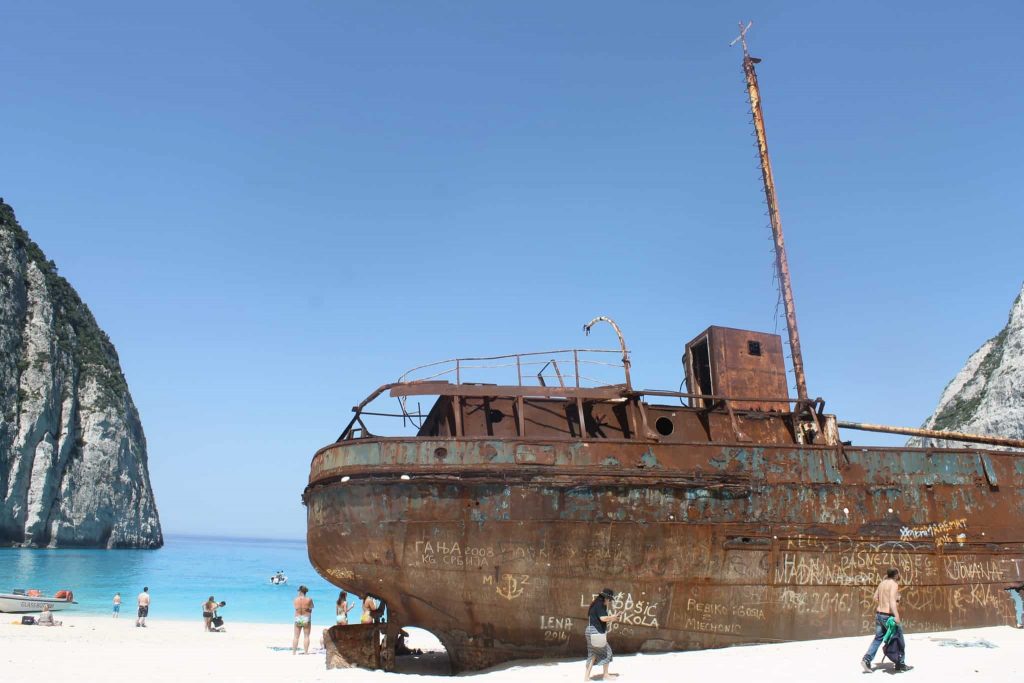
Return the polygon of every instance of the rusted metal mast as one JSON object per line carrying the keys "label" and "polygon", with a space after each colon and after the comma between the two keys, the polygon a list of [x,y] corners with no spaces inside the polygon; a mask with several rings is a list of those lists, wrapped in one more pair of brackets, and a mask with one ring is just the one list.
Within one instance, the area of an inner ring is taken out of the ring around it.
{"label": "rusted metal mast", "polygon": [[795,379],[799,399],[806,400],[808,396],[796,317],[795,307],[772,169],[767,144],[761,101],[755,67],[762,60],[750,56],[744,36],[753,23],[749,22],[745,28],[740,21],[740,35],[730,44],[741,43],[743,51],[743,65],[754,125],[756,133],[765,194],[768,208],[776,255],[776,264],[785,310]]}

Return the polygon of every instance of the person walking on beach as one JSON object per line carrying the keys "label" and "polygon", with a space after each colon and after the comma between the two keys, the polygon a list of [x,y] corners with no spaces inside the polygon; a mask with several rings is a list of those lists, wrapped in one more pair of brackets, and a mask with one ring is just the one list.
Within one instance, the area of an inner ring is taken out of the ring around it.
{"label": "person walking on beach", "polygon": [[[891,616],[895,621],[897,632],[901,633],[901,620],[898,607],[899,598],[898,593],[899,569],[891,568],[886,571],[886,578],[881,581],[874,594],[874,599],[876,607],[875,618],[875,635],[861,662],[864,672],[868,673],[872,672],[872,663],[879,647],[882,643],[887,630],[887,621]],[[909,667],[901,660],[896,663],[894,671],[899,672],[909,671]]]}
{"label": "person walking on beach", "polygon": [[609,673],[608,668],[613,656],[612,650],[607,641],[607,629],[609,623],[620,621],[620,616],[609,614],[608,608],[614,596],[614,591],[606,587],[600,594],[595,597],[588,609],[588,625],[585,631],[588,651],[584,681],[590,681],[592,668],[595,664],[603,666],[602,680],[607,680],[618,675]]}
{"label": "person walking on beach", "polygon": [[296,654],[300,632],[304,632],[304,654],[308,654],[311,628],[311,616],[314,605],[313,600],[307,596],[308,588],[302,584],[298,590],[298,594],[293,601],[294,613],[294,631],[292,647],[293,656]]}
{"label": "person walking on beach", "polygon": [[347,594],[345,591],[341,591],[336,604],[336,624],[346,625],[349,623],[348,618],[348,613],[353,609],[352,605],[348,604],[347,598]]}
{"label": "person walking on beach", "polygon": [[121,603],[121,597],[118,591],[113,598],[113,607],[112,618],[119,618],[119,615]]}
{"label": "person walking on beach", "polygon": [[1016,622],[1015,627],[1019,629],[1024,628],[1024,584],[1004,589],[1009,592],[1010,596],[1014,602]]}

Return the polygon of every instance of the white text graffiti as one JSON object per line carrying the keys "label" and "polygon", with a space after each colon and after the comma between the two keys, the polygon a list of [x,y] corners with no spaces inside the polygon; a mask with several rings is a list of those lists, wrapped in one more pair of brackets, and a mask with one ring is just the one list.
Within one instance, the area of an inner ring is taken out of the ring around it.
{"label": "white text graffiti", "polygon": [[[634,600],[632,594],[619,592],[612,601],[610,612],[621,615],[620,623],[624,625],[643,626],[655,628],[659,627],[658,609],[660,603],[647,600]],[[597,594],[586,595],[580,595],[580,607],[587,608]]]}
{"label": "white text graffiti", "polygon": [[967,518],[955,519],[923,525],[905,526],[900,529],[900,539],[906,541],[918,539],[931,538],[935,544],[939,546],[956,541],[962,544],[966,539],[966,534],[961,531],[967,528]]}

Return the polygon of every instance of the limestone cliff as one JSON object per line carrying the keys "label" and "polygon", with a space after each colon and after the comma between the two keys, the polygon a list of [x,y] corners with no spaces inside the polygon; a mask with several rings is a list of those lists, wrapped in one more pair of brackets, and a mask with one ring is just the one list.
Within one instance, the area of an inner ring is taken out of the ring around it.
{"label": "limestone cliff", "polygon": [[[1024,288],[1012,306],[1006,326],[971,355],[964,367],[945,388],[935,412],[924,424],[925,428],[1011,437],[1020,439],[1024,437]],[[913,438],[907,443],[912,446],[989,447],[942,440]]]}
{"label": "limestone cliff", "polygon": [[12,209],[0,199],[0,544],[59,547],[161,547],[163,539],[148,472],[146,445],[140,419],[127,387],[114,346],[78,295],[17,222]]}

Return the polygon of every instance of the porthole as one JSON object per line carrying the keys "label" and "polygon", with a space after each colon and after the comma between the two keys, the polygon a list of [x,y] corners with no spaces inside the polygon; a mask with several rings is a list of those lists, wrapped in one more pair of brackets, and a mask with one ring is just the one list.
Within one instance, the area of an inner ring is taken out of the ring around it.
{"label": "porthole", "polygon": [[658,433],[664,436],[668,436],[672,434],[674,430],[674,425],[671,419],[664,417],[659,417],[656,421],[655,426]]}

